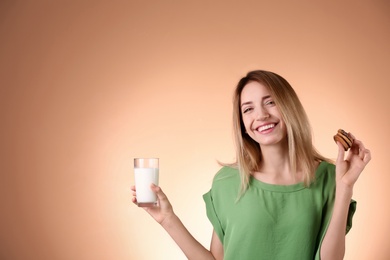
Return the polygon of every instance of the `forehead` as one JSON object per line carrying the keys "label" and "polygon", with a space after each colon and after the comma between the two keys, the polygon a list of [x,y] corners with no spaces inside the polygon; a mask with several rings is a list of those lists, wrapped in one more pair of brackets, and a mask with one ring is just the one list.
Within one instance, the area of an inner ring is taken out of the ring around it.
{"label": "forehead", "polygon": [[245,85],[245,86],[241,92],[241,96],[240,94],[241,99],[241,103],[257,99],[261,99],[266,96],[270,96],[271,94],[270,90],[264,85],[260,83],[255,81],[252,81]]}

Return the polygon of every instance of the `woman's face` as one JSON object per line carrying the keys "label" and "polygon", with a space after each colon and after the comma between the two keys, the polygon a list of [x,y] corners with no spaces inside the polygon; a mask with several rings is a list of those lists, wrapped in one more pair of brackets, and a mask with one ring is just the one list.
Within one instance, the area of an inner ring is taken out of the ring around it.
{"label": "woman's face", "polygon": [[287,136],[286,126],[268,88],[257,82],[251,80],[243,89],[241,93],[241,113],[246,132],[250,137],[262,146],[267,146],[281,144]]}

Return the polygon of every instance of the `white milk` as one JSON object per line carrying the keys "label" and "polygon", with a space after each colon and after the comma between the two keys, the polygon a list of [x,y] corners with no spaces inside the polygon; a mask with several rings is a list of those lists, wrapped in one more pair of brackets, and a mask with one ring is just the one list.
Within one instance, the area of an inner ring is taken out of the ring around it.
{"label": "white milk", "polygon": [[155,194],[151,189],[150,187],[153,182],[156,185],[158,185],[159,177],[159,169],[155,168],[134,168],[134,173],[136,189],[136,196],[138,204],[143,203],[154,203],[158,200]]}

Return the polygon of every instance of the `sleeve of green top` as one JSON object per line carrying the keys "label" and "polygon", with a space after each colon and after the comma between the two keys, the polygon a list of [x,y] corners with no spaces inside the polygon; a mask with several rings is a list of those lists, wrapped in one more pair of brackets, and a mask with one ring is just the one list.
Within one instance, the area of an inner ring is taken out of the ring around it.
{"label": "sleeve of green top", "polygon": [[346,230],[346,235],[349,232],[352,227],[352,221],[354,214],[356,210],[356,208],[357,202],[355,200],[351,200],[349,207],[349,209],[347,221]]}
{"label": "sleeve of green top", "polygon": [[221,242],[223,243],[224,233],[221,224],[217,215],[214,207],[213,200],[211,193],[211,191],[210,191],[202,196],[205,202],[206,206],[206,212],[207,216],[211,223],[213,227]]}

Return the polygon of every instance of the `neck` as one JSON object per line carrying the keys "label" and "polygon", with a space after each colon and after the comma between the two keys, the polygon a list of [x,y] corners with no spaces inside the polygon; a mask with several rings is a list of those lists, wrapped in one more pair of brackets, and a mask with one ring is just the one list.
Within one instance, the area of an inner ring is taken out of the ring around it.
{"label": "neck", "polygon": [[288,148],[288,143],[286,139],[282,142],[277,144],[271,145],[264,145],[260,147],[261,149],[262,156],[260,169],[258,170],[269,172],[274,172],[278,173],[286,171],[291,172]]}
{"label": "neck", "polygon": [[260,167],[257,172],[253,174],[254,178],[258,179],[264,182],[274,184],[285,185],[294,184],[301,181],[299,173],[295,174],[293,173],[293,169],[291,169],[288,151],[287,143],[283,145],[267,146],[261,146],[262,157]]}
{"label": "neck", "polygon": [[271,147],[261,147],[262,155],[262,160],[261,162],[259,171],[262,172],[272,174],[291,173],[289,156],[288,154],[288,150],[282,147],[278,146],[277,147],[273,146]]}

